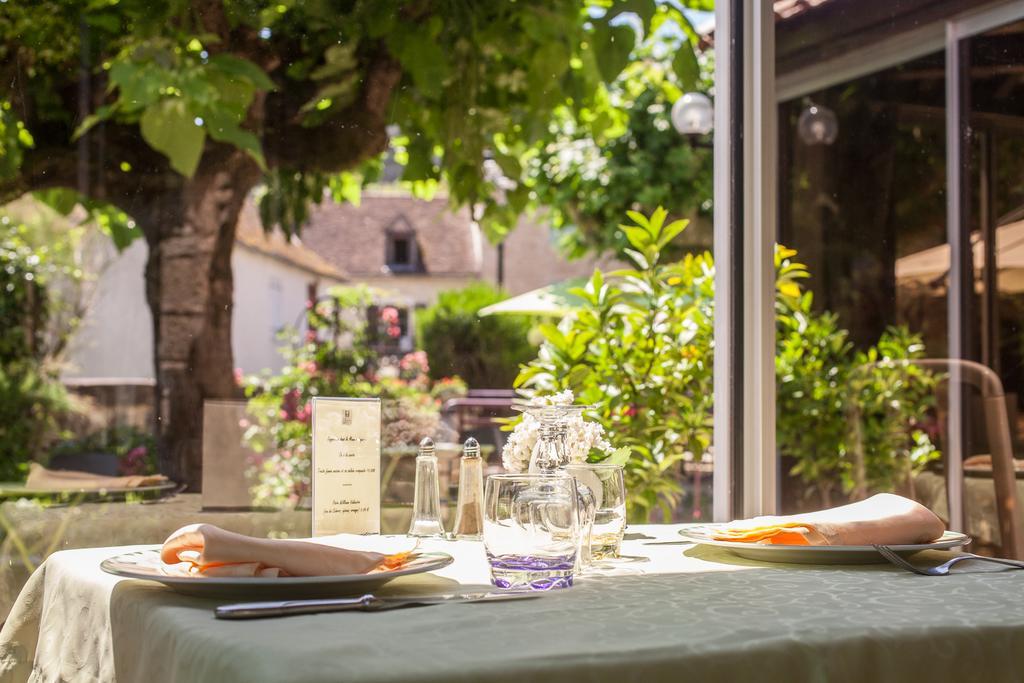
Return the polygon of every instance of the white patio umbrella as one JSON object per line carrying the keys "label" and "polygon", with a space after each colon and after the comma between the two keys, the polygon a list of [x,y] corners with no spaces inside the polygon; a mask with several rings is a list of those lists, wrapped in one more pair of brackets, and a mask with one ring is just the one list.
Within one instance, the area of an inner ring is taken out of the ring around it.
{"label": "white patio umbrella", "polygon": [[[996,250],[997,281],[998,291],[1005,293],[1024,293],[1024,220],[1019,220],[996,228],[995,234]],[[947,276],[950,266],[950,248],[948,244],[943,244],[897,259],[895,266],[896,279],[900,284],[913,282],[930,283]],[[978,233],[974,233],[971,238],[973,263],[976,272],[980,272],[984,265],[984,249]]]}
{"label": "white patio umbrella", "polygon": [[530,315],[553,317],[561,317],[571,312],[580,306],[581,300],[569,292],[570,289],[585,285],[585,278],[574,278],[565,281],[529,291],[483,308],[479,312],[480,316],[507,314]]}

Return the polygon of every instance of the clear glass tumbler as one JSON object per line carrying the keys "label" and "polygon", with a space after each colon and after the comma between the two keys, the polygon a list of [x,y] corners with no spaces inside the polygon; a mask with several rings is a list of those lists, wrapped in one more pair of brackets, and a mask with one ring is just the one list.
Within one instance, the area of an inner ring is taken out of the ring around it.
{"label": "clear glass tumbler", "polygon": [[591,490],[595,500],[594,518],[590,536],[590,554],[593,561],[619,557],[626,521],[626,502],[623,469],[620,465],[593,463],[567,465],[565,469],[578,483]]}
{"label": "clear glass tumbler", "polygon": [[488,477],[484,497],[484,544],[491,569],[492,583],[499,588],[517,590],[549,590],[572,586],[579,537],[576,487],[572,478],[564,475],[520,474],[500,474]]}

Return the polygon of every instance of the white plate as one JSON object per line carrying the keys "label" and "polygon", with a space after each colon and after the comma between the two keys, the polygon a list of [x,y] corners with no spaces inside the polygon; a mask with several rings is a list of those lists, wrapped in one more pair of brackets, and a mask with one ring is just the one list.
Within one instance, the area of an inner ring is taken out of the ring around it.
{"label": "white plate", "polygon": [[[725,548],[744,558],[770,562],[814,564],[857,564],[882,563],[887,561],[871,546],[807,546],[762,544],[717,540],[711,537],[715,531],[728,525],[704,525],[680,530],[678,534],[695,543]],[[909,555],[926,550],[946,550],[965,545],[971,541],[970,537],[958,532],[946,531],[939,539],[930,543],[888,546],[900,555]]]}
{"label": "white plate", "polygon": [[157,581],[181,593],[205,597],[220,597],[250,599],[293,597],[341,597],[367,593],[400,576],[435,571],[453,563],[453,557],[443,552],[424,552],[402,569],[349,575],[269,578],[265,577],[206,577],[189,574],[178,566],[166,565],[161,561],[159,548],[126,553],[103,561],[100,566],[103,571],[119,576],[130,578]]}

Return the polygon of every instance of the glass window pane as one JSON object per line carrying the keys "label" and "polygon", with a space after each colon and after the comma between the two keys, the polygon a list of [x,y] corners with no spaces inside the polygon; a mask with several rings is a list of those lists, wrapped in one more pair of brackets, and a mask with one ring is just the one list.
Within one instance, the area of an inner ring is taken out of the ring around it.
{"label": "glass window pane", "polygon": [[946,300],[950,250],[946,242],[944,56],[941,51],[783,103],[780,107],[781,162],[780,243],[789,250],[783,257],[805,277],[779,287],[777,435],[781,477],[781,509],[786,512],[829,507],[881,490],[914,494],[911,470],[916,472],[938,447],[937,384],[928,377],[917,377],[912,369],[879,363],[885,359],[943,358],[947,351]]}

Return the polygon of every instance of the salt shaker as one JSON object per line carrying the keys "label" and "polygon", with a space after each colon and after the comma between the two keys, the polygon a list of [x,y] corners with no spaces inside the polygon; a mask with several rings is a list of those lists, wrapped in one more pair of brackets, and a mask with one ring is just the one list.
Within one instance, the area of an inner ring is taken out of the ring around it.
{"label": "salt shaker", "polygon": [[483,461],[480,455],[480,446],[475,438],[470,437],[465,441],[460,466],[457,511],[453,532],[456,539],[467,540],[482,540],[483,523]]}
{"label": "salt shaker", "polygon": [[416,461],[414,501],[412,520],[407,535],[418,537],[444,537],[445,533],[441,517],[439,488],[438,463],[433,440],[428,437],[421,441]]}

